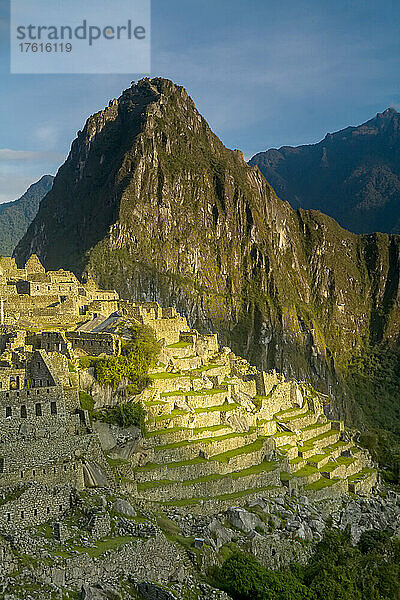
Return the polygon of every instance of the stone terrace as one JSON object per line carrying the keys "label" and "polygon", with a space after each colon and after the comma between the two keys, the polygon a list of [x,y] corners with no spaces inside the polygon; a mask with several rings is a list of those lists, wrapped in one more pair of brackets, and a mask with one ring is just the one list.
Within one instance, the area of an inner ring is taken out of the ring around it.
{"label": "stone terrace", "polygon": [[129,493],[141,499],[166,505],[190,506],[192,510],[214,510],[221,504],[240,503],[261,492],[265,495],[281,492],[283,485],[322,499],[350,492],[368,493],[376,482],[377,474],[367,453],[356,445],[343,430],[343,423],[327,420],[316,392],[308,386],[289,381],[275,373],[260,373],[228,348],[219,349],[216,336],[205,336],[186,328],[169,335],[160,360],[160,366],[151,373],[152,385],[141,395],[147,414],[147,433],[138,452],[119,469],[123,484]]}
{"label": "stone terrace", "polygon": [[[113,473],[101,451],[97,434],[93,433],[87,413],[79,408],[78,390],[90,382],[97,387],[104,406],[120,401],[113,391],[101,390],[89,372],[76,373],[74,366],[83,355],[100,356],[119,353],[132,323],[150,325],[163,346],[159,363],[151,374],[151,384],[136,400],[141,401],[146,409],[146,433],[127,455],[113,463],[122,489],[139,501],[165,506],[190,506],[191,511],[213,511],[249,500],[251,496],[280,494],[283,486],[320,498],[350,493],[368,494],[377,481],[377,474],[367,453],[355,444],[341,422],[327,420],[316,392],[306,385],[286,380],[275,372],[261,373],[227,348],[220,349],[216,335],[203,335],[189,328],[185,318],[170,307],[162,308],[156,303],[121,301],[115,291],[99,290],[90,278],[84,284],[68,271],[46,272],[36,257],[32,256],[23,269],[18,269],[13,259],[0,258],[1,329],[0,334],[0,486],[3,490],[3,499],[0,503],[0,526],[23,521],[27,524],[43,522],[53,510],[52,493],[56,494],[58,506],[65,510],[71,489],[91,485],[112,485]],[[42,499],[40,506],[34,504],[40,495]]]}

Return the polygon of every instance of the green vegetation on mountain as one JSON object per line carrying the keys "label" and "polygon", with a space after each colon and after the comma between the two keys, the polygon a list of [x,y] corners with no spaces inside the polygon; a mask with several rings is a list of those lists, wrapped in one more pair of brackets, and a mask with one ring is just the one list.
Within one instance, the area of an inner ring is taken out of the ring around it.
{"label": "green vegetation on mountain", "polygon": [[[400,325],[400,236],[383,234],[357,235],[344,230],[328,216],[313,210],[293,210],[288,203],[280,200],[256,167],[247,166],[240,152],[228,150],[210,129],[183,88],[161,78],[145,79],[128,89],[106,109],[90,117],[80,132],[29,230],[15,250],[15,257],[21,265],[31,252],[36,252],[48,268],[72,268],[78,273],[89,271],[102,286],[117,289],[123,297],[139,300],[158,300],[162,306],[172,305],[189,317],[189,324],[199,329],[218,331],[220,341],[264,369],[275,368],[287,376],[309,381],[336,402],[331,405],[341,416],[362,423],[362,417],[355,419],[357,406],[368,410],[369,399],[361,399],[358,388],[344,385],[350,363],[369,348],[384,355],[383,348],[398,349]],[[126,374],[130,363],[125,356],[96,370],[101,380],[116,385]]]}
{"label": "green vegetation on mountain", "polygon": [[339,600],[398,600],[400,596],[400,541],[390,537],[390,532],[372,531],[364,532],[356,546],[351,545],[349,531],[342,532],[335,530],[326,533],[323,540],[318,544],[314,553],[306,566],[294,565],[286,571],[272,571],[263,567],[253,556],[238,552],[233,553],[213,576],[219,587],[227,591],[234,600]]}
{"label": "green vegetation on mountain", "polygon": [[30,224],[36,215],[41,201],[46,194],[51,189],[54,177],[50,175],[45,175],[35,183],[31,185],[25,193],[18,199],[12,202],[0,204],[0,253],[4,256],[11,256],[12,252],[19,241],[25,234]]}
{"label": "green vegetation on mountain", "polygon": [[219,586],[230,594],[234,600],[315,600],[316,596],[311,592],[290,572],[282,572],[269,570],[261,566],[253,556],[238,552],[236,552],[225,561],[222,567],[219,571],[217,579]]}
{"label": "green vegetation on mountain", "polygon": [[384,472],[385,477],[389,482],[400,483],[400,349],[380,348],[370,349],[352,360],[347,369],[346,383],[349,387],[352,396],[362,408],[369,430],[363,433],[360,440],[370,451],[374,459],[388,468]]}
{"label": "green vegetation on mountain", "polygon": [[344,227],[358,233],[370,233],[376,231],[400,234],[400,114],[392,107],[358,127],[349,127],[333,134],[329,134],[319,143],[293,147],[286,146],[258,153],[249,161],[250,165],[257,166],[281,198],[290,202],[293,208],[318,209],[334,218]]}

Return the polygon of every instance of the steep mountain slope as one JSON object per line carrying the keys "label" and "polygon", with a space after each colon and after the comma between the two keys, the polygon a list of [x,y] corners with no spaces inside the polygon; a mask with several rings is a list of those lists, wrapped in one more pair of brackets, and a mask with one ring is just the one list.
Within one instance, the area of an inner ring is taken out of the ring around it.
{"label": "steep mountain slope", "polygon": [[369,121],[357,127],[350,127],[327,136],[317,144],[268,150],[255,155],[248,163],[253,166],[257,165],[263,174],[281,198],[290,202],[293,208],[318,209],[333,217],[343,226],[357,233],[370,233],[376,231],[392,233],[400,233],[400,115],[394,108],[389,108]]}
{"label": "steep mountain slope", "polygon": [[126,91],[106,109],[90,117],[72,145],[69,156],[55,178],[53,188],[41,204],[38,214],[14,252],[20,264],[34,251],[48,268],[71,267],[78,273],[89,270],[102,286],[114,287],[127,298],[157,300],[164,306],[172,304],[187,316],[191,324],[203,330],[215,329],[226,343],[263,368],[275,367],[289,376],[310,380],[321,390],[339,397],[338,378],[351,356],[371,343],[396,342],[400,328],[400,237],[381,234],[358,236],[342,229],[335,221],[317,211],[295,210],[280,200],[256,167],[247,166],[240,152],[228,150],[209,128],[184,89],[165,79],[145,79]]}
{"label": "steep mountain slope", "polygon": [[18,199],[12,202],[0,204],[0,254],[7,256],[11,255],[16,245],[26,232],[28,227],[36,215],[42,199],[51,188],[54,177],[50,175],[44,175],[41,179],[31,185],[25,193]]}

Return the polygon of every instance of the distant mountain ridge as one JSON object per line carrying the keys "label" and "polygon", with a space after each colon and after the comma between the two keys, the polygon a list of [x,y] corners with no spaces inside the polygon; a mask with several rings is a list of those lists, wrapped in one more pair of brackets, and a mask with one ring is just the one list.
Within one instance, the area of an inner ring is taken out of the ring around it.
{"label": "distant mountain ridge", "polygon": [[14,201],[0,204],[0,254],[6,256],[10,256],[18,242],[23,237],[32,221],[36,216],[40,203],[43,198],[51,188],[53,183],[54,177],[51,175],[44,175],[37,182],[33,183],[21,197]]}
{"label": "distant mountain ridge", "polygon": [[389,108],[360,126],[347,128],[332,134],[328,133],[319,143],[295,147],[285,146],[278,149],[273,148],[255,155],[248,163],[252,166],[257,166],[281,199],[289,202],[293,208],[315,209],[320,210],[337,220],[341,226],[356,233],[371,233],[377,231],[389,233],[400,233],[400,114],[393,108]]}

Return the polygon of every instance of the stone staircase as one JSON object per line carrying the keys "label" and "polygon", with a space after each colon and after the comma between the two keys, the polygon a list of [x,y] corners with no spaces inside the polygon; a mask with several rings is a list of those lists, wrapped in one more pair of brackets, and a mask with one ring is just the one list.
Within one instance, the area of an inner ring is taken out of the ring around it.
{"label": "stone staircase", "polygon": [[119,467],[122,484],[140,500],[166,505],[214,507],[224,502],[239,503],[255,495],[272,495],[282,493],[282,485],[321,498],[348,493],[368,493],[376,483],[377,474],[367,453],[356,446],[344,432],[342,422],[328,421],[316,393],[310,387],[286,380],[275,373],[260,373],[227,349],[219,350],[215,343],[215,336],[201,336],[197,331],[179,331],[176,341],[164,346],[159,366],[151,373],[152,384],[143,394],[141,399],[147,411],[147,432],[138,453]]}

